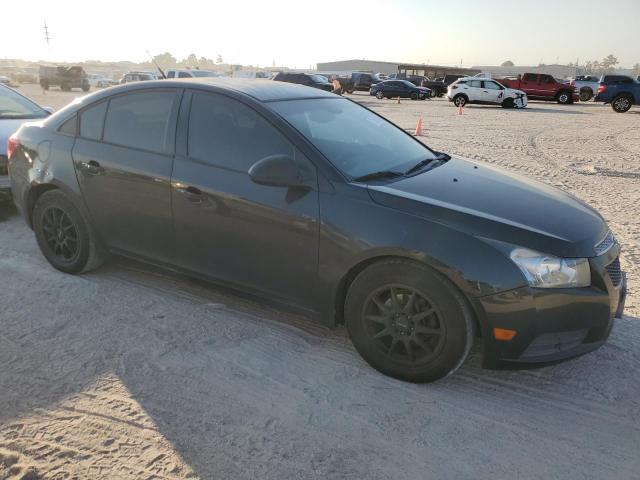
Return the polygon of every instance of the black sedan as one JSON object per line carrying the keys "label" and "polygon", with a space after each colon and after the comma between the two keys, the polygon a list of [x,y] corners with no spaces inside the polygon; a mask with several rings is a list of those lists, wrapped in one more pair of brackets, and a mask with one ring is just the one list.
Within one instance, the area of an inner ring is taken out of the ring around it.
{"label": "black sedan", "polygon": [[10,139],[9,165],[13,196],[49,264],[66,273],[81,273],[98,267],[109,253],[130,256],[243,290],[277,304],[290,306],[332,325],[344,322],[357,351],[375,368],[389,375],[415,382],[433,381],[449,374],[463,363],[477,334],[482,338],[485,367],[544,365],[588,352],[602,345],[623,309],[626,283],[618,261],[620,248],[600,214],[575,198],[559,190],[497,168],[434,151],[383,118],[350,100],[320,90],[281,82],[193,79],[144,82],[111,88],[84,97],[41,122],[25,125]]}
{"label": "black sedan", "polygon": [[389,98],[409,98],[413,100],[423,100],[432,96],[431,90],[427,88],[414,85],[414,84],[406,80],[386,80],[371,86],[369,91],[370,95],[375,95],[378,99]]}

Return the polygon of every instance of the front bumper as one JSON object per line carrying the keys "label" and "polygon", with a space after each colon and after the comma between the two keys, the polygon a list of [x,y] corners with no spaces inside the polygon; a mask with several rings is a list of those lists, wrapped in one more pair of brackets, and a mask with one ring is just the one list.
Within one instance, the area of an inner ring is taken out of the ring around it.
{"label": "front bumper", "polygon": [[[544,289],[524,287],[475,299],[473,303],[481,325],[483,340],[483,366],[487,368],[528,368],[552,364],[593,351],[605,343],[611,331],[614,319],[622,317],[626,296],[626,276],[622,272],[618,278],[609,276],[607,269],[618,257],[620,249],[617,245],[602,256],[590,260],[592,275],[592,286],[587,288],[557,289]],[[509,341],[497,340],[494,336],[494,328],[514,330],[518,333]]]}

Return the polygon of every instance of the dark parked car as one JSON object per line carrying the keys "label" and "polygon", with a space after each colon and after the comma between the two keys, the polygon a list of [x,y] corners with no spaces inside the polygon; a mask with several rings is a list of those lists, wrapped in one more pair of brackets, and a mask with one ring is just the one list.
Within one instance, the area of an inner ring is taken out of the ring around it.
{"label": "dark parked car", "polygon": [[37,125],[24,124],[10,142],[10,176],[14,198],[48,262],[62,272],[81,273],[99,266],[107,252],[120,253],[252,292],[279,304],[293,306],[332,325],[343,321],[356,348],[373,367],[389,375],[416,382],[437,380],[460,367],[479,331],[486,367],[545,365],[601,347],[623,309],[626,283],[618,261],[620,248],[600,214],[565,192],[489,165],[436,152],[379,115],[341,96],[281,82],[192,79],[133,83],[104,90],[82,98]]}
{"label": "dark parked car", "polygon": [[640,82],[630,77],[619,75],[604,75],[600,81],[595,101],[599,102],[610,103],[614,111],[618,113],[625,113],[634,105],[640,105]]}
{"label": "dark parked car", "polygon": [[323,90],[330,92],[334,89],[333,85],[325,76],[316,74],[296,73],[278,72],[272,80],[303,85]]}
{"label": "dark parked car", "polygon": [[432,93],[430,89],[416,86],[412,83],[406,80],[386,80],[373,85],[370,90],[370,95],[375,95],[378,99],[389,98],[410,98],[413,100],[423,100],[431,96]]}
{"label": "dark parked car", "polygon": [[354,90],[359,91],[369,91],[372,86],[382,81],[377,75],[370,73],[366,73],[356,72],[351,74],[351,81],[353,82],[353,86]]}

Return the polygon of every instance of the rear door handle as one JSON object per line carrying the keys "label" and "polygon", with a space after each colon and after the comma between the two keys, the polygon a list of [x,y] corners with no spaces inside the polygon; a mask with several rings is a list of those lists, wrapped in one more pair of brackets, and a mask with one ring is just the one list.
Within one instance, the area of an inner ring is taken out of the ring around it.
{"label": "rear door handle", "polygon": [[99,174],[103,172],[104,170],[97,161],[93,160],[91,160],[87,162],[80,162],[80,167],[88,173],[91,174]]}
{"label": "rear door handle", "polygon": [[184,187],[176,187],[176,191],[186,197],[191,201],[195,203],[198,203],[202,201],[202,191],[196,187],[190,186]]}

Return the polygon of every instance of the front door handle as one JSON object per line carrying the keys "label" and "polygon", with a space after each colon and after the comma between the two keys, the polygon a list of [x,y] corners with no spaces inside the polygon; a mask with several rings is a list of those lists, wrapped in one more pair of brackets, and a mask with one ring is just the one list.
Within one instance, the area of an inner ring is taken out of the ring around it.
{"label": "front door handle", "polygon": [[184,187],[176,187],[176,191],[186,197],[191,201],[195,203],[199,203],[202,202],[202,191],[196,187],[190,186],[186,186]]}
{"label": "front door handle", "polygon": [[104,170],[97,161],[93,160],[91,160],[87,162],[80,162],[80,167],[88,173],[94,175],[102,173]]}

